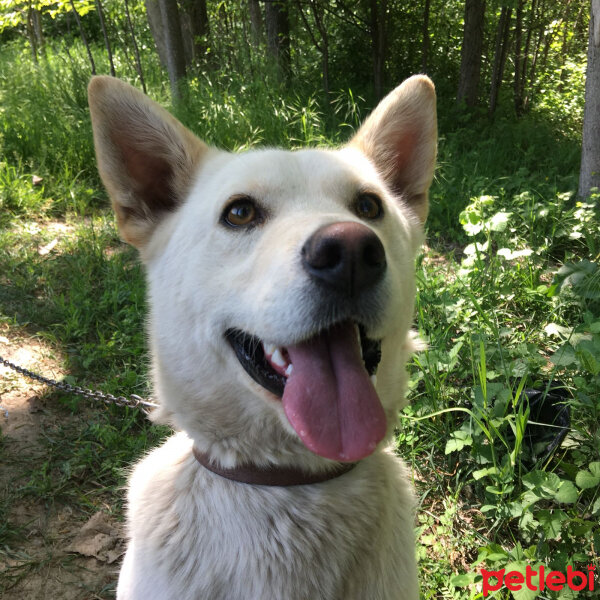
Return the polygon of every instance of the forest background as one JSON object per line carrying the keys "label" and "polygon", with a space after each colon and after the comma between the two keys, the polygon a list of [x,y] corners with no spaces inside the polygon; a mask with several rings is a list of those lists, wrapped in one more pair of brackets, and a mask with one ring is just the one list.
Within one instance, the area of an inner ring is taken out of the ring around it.
{"label": "forest background", "polygon": [[[598,209],[600,171],[600,3],[596,0],[357,0],[231,0],[104,0],[38,1],[0,0],[0,355],[64,380],[119,394],[149,394],[144,333],[144,281],[134,251],[120,242],[95,165],[85,86],[93,73],[114,74],[145,90],[206,141],[234,151],[267,144],[293,148],[343,143],[384,93],[412,73],[425,72],[433,78],[438,92],[439,163],[432,189],[427,245],[417,263],[419,294],[414,325],[429,345],[410,364],[410,407],[403,412],[395,444],[411,467],[419,501],[416,528],[423,598],[481,598],[481,568],[520,571],[542,564],[564,573],[569,566],[600,568],[600,233]],[[114,598],[126,467],[169,432],[150,424],[140,410],[94,403],[24,382],[20,376],[1,366],[0,403],[9,415],[0,417],[0,594],[7,598]],[[592,598],[596,592],[547,589],[543,598]],[[79,536],[92,522],[106,547],[84,546]],[[534,600],[536,591],[510,592],[504,587],[492,597]]]}

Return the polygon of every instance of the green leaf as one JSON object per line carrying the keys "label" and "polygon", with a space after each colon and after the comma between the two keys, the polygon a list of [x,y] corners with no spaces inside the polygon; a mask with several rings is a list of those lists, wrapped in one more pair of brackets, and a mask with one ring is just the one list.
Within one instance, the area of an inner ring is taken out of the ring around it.
{"label": "green leaf", "polygon": [[539,470],[535,470],[527,473],[523,476],[522,481],[526,488],[533,489],[541,486],[545,482],[546,478],[546,472]]}
{"label": "green leaf", "polygon": [[557,596],[556,595],[557,600],[573,600],[579,596],[578,592],[569,588],[568,585],[564,585],[562,589],[558,591]]}
{"label": "green leaf", "polygon": [[519,528],[523,530],[528,530],[535,526],[536,530],[539,526],[539,521],[535,520],[531,511],[528,511],[523,513],[519,520]]}
{"label": "green leaf", "polygon": [[496,562],[501,560],[505,560],[507,558],[507,554],[506,553],[502,553],[496,552],[498,553],[491,553],[491,554],[487,556],[487,560],[491,562]]}
{"label": "green leaf", "polygon": [[[600,463],[590,463],[590,470],[583,470],[578,472],[575,481],[577,485],[580,489],[590,489],[596,487],[600,484]],[[591,470],[593,465],[593,471]]]}
{"label": "green leaf", "polygon": [[595,377],[600,373],[600,348],[590,340],[582,340],[577,346],[576,352],[582,366]]}
{"label": "green leaf", "polygon": [[502,211],[493,215],[489,222],[489,227],[491,231],[495,231],[500,232],[505,230],[508,224],[509,220],[512,215],[512,212],[502,212]]}
{"label": "green leaf", "polygon": [[509,502],[508,507],[509,513],[512,518],[517,518],[522,516],[523,514],[523,506],[521,503],[517,502]]}
{"label": "green leaf", "polygon": [[455,587],[465,587],[475,582],[476,572],[472,572],[470,573],[466,573],[453,576],[450,581],[451,585]]}
{"label": "green leaf", "polygon": [[557,474],[553,473],[544,472],[545,477],[543,482],[540,486],[543,491],[551,496],[555,495],[559,489],[561,485],[561,480]]}
{"label": "green leaf", "polygon": [[582,297],[590,299],[596,299],[600,297],[600,289],[599,280],[596,275],[598,271],[599,265],[590,261],[585,259],[577,263],[567,263],[560,268],[556,274],[554,280],[558,290],[566,285],[571,286],[575,292]]}
{"label": "green leaf", "polygon": [[562,525],[568,518],[567,514],[561,510],[556,510],[552,511],[546,510],[540,510],[535,516],[542,526],[545,534],[548,539],[558,539],[561,533]]}
{"label": "green leaf", "polygon": [[525,508],[529,507],[537,502],[543,498],[542,494],[534,490],[530,490],[523,493],[521,497],[521,500]]}
{"label": "green leaf", "polygon": [[462,450],[466,446],[470,446],[474,443],[471,435],[463,431],[459,430],[451,433],[450,439],[447,440],[445,450],[445,454],[448,454],[452,452]]}
{"label": "green leaf", "polygon": [[[497,255],[502,257],[507,260],[513,260],[518,258],[527,257],[534,253],[530,248],[524,248],[520,250],[511,250],[508,248],[501,248],[497,251]],[[539,287],[535,290],[539,293],[546,293],[548,287],[544,285]]]}
{"label": "green leaf", "polygon": [[515,486],[511,485],[501,487],[493,485],[488,485],[490,486],[486,486],[485,490],[490,493],[497,495],[507,495],[511,493]]}
{"label": "green leaf", "polygon": [[[536,600],[539,593],[538,589],[530,590],[525,583],[523,583],[520,590],[516,590],[511,592],[513,596],[514,600]],[[507,573],[514,571],[522,574],[524,579],[526,575],[527,562],[517,561],[519,562],[512,562],[507,564],[505,568]]]}
{"label": "green leaf", "polygon": [[578,497],[578,493],[576,488],[573,483],[569,481],[563,480],[560,485],[554,496],[555,500],[560,503],[565,504],[572,504],[576,502]]}
{"label": "green leaf", "polygon": [[576,354],[574,348],[568,343],[566,343],[558,349],[550,358],[550,361],[555,365],[559,367],[569,366],[578,362]]}
{"label": "green leaf", "polygon": [[594,528],[596,524],[591,521],[585,520],[586,521],[578,522],[572,521],[568,526],[569,530],[574,537],[578,538],[583,538],[589,534]]}
{"label": "green leaf", "polygon": [[490,467],[474,471],[473,471],[472,475],[475,480],[478,480],[488,475],[496,474],[499,472],[498,471],[497,467],[493,466],[494,467]]}

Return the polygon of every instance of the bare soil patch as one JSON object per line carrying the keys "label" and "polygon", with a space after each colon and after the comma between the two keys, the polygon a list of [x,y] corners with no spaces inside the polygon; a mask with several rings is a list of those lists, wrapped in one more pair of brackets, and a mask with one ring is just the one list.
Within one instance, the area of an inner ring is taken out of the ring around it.
{"label": "bare soil patch", "polygon": [[[86,410],[74,415],[59,410],[45,394],[45,386],[25,378],[4,366],[0,366],[0,520],[0,561],[0,597],[12,600],[81,600],[114,598],[119,559],[123,550],[120,524],[109,514],[109,508],[91,515],[77,508],[51,501],[43,501],[25,491],[32,468],[44,468],[45,439],[58,429],[77,425],[78,421],[86,419]],[[48,345],[6,325],[0,325],[0,356],[22,366],[59,380],[62,376],[60,356]]]}

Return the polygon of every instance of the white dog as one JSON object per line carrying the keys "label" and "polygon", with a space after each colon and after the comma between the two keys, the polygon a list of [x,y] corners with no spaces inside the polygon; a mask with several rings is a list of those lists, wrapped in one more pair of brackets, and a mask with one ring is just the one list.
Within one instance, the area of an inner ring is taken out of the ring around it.
{"label": "white dog", "polygon": [[414,258],[421,242],[436,154],[435,88],[425,76],[414,76],[399,86],[380,103],[347,146],[337,150],[309,149],[292,152],[265,148],[235,155],[205,145],[163,109],[126,83],[107,77],[95,77],[88,88],[99,170],[111,197],[123,238],[138,248],[147,271],[150,312],[148,324],[155,392],[161,406],[152,417],[180,431],[135,466],[128,489],[128,547],[120,575],[117,596],[121,600],[416,600],[418,596],[413,527],[413,500],[406,469],[388,447],[404,400],[405,361],[412,347],[410,334],[414,297]]}

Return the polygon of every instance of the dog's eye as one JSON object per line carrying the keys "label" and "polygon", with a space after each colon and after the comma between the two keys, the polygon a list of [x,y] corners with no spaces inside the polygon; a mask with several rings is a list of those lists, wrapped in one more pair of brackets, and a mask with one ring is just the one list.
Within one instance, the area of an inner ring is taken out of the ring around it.
{"label": "dog's eye", "polygon": [[256,223],[260,221],[260,212],[252,199],[248,197],[242,196],[232,201],[225,209],[221,220],[228,226],[236,228],[248,226]]}
{"label": "dog's eye", "polygon": [[376,195],[372,193],[361,193],[358,197],[355,203],[354,208],[357,216],[364,219],[373,220],[380,218],[382,216],[383,212],[382,204],[380,198]]}

